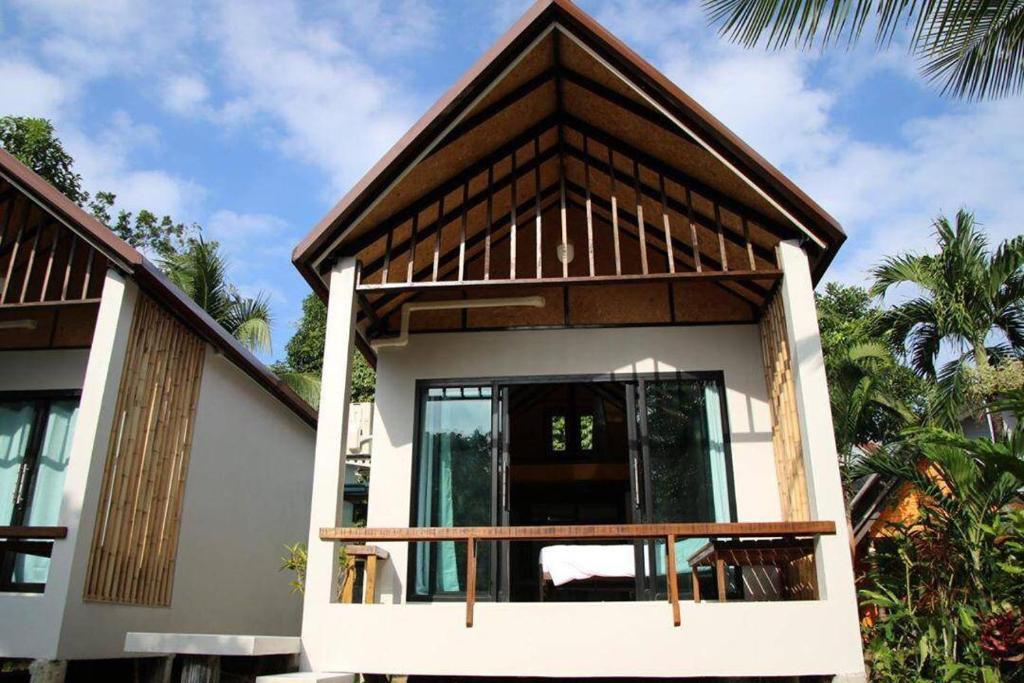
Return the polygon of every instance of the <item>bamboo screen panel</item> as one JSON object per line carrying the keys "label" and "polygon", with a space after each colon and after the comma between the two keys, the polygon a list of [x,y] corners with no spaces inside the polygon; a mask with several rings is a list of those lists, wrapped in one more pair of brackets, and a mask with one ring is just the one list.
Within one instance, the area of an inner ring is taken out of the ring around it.
{"label": "bamboo screen panel", "polygon": [[84,596],[86,600],[163,607],[170,604],[183,498],[205,350],[203,342],[149,298],[140,295],[132,324],[105,468]]}
{"label": "bamboo screen panel", "polygon": [[808,493],[796,404],[792,361],[786,331],[785,313],[781,296],[775,295],[766,307],[760,325],[764,366],[772,416],[772,436],[782,513],[784,521],[805,521],[809,519]]}

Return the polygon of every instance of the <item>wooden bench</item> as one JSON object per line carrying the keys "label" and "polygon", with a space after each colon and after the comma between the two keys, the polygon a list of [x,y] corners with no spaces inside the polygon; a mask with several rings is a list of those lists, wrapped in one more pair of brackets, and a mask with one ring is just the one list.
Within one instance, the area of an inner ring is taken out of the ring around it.
{"label": "wooden bench", "polygon": [[[796,562],[813,557],[815,542],[811,539],[784,538],[763,540],[735,540],[715,539],[710,541],[690,556],[688,561],[691,568],[694,602],[701,602],[698,567],[705,566],[714,568],[716,576],[718,599],[726,602],[726,566],[742,567],[775,566],[786,570]],[[785,584],[786,572],[782,571]]]}
{"label": "wooden bench", "polygon": [[388,551],[373,545],[344,545],[346,563],[345,572],[342,579],[340,594],[340,602],[345,603],[352,603],[359,565],[363,568],[363,604],[374,604],[376,600],[376,583],[378,559],[385,560],[389,557]]}

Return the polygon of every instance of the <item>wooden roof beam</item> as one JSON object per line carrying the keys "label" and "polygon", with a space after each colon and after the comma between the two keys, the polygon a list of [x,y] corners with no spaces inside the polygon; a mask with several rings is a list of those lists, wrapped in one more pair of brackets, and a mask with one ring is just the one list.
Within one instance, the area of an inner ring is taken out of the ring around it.
{"label": "wooden roof beam", "polygon": [[[513,174],[511,171],[503,177],[494,181],[491,186],[469,196],[465,203],[461,202],[442,216],[419,228],[418,237],[422,239],[428,239],[436,234],[436,230],[459,218],[465,205],[466,211],[470,211],[485,203],[489,193],[493,194],[499,192],[509,186],[513,181]],[[558,151],[556,146],[551,146],[537,157],[532,158],[515,169],[516,174],[514,179],[518,181],[533,171],[535,167],[548,161],[557,155]],[[391,259],[405,254],[410,245],[411,239],[407,239],[391,247]],[[365,266],[364,273],[375,275],[383,266],[385,259],[383,255]]]}
{"label": "wooden roof beam", "polygon": [[[619,168],[609,169],[607,162],[586,154],[576,146],[566,143],[566,153],[581,161],[586,160],[592,170],[596,170],[608,177],[613,170],[618,181],[633,183],[637,179]],[[716,224],[715,218],[702,212],[695,207],[688,207],[685,203],[666,195],[666,202],[669,208],[685,218],[691,210],[694,216],[700,219],[703,225],[712,226]],[[728,226],[722,225],[728,233],[724,236],[733,244],[743,249],[747,249],[747,242],[742,234],[736,232]],[[641,181],[639,185],[642,194],[655,202],[661,202],[661,194],[659,189]],[[773,251],[755,243],[751,242],[750,247],[756,255],[773,264],[775,259]],[[746,217],[738,214],[742,220]]]}
{"label": "wooden roof beam", "polygon": [[[489,152],[483,157],[394,212],[392,216],[365,234],[355,239],[342,250],[343,255],[356,255],[388,232],[434,204],[439,198],[447,195],[459,188],[466,182],[486,171],[488,167],[497,163],[534,139],[549,131],[557,122],[557,115],[545,117],[516,136]],[[325,264],[332,259],[326,257]]]}
{"label": "wooden roof beam", "polygon": [[[769,292],[755,283],[747,281],[750,279],[749,271],[722,271],[720,263],[712,257],[701,253],[702,261],[714,267],[703,272],[716,273],[744,272],[747,276],[739,278],[713,278],[714,281],[737,282],[737,284],[727,288],[732,293],[740,296],[750,303],[758,306],[762,305]],[[638,234],[627,228],[636,228],[636,215],[619,206],[618,213],[623,233],[635,240],[639,240]],[[591,199],[594,206],[610,217],[611,213],[611,203],[592,192]],[[673,237],[673,248],[679,253],[685,253],[694,263],[693,250],[689,245]],[[646,232],[649,244],[663,255],[667,255],[667,250],[657,243],[657,232],[653,229]],[[567,188],[582,198],[582,188],[567,182]],[[775,271],[765,271],[766,279],[770,278]],[[583,208],[574,200],[573,205],[578,208]],[[738,291],[741,287],[745,291]]]}
{"label": "wooden roof beam", "polygon": [[502,111],[512,106],[553,80],[556,72],[555,68],[549,68],[528,80],[491,104],[483,108],[475,114],[470,115],[454,126],[448,134],[438,142],[433,151],[428,155],[428,159],[446,147],[457,141],[471,131],[487,122]]}
{"label": "wooden roof beam", "polygon": [[745,215],[765,229],[778,235],[784,240],[800,236],[797,231],[788,230],[769,217],[755,209],[735,200],[703,182],[628,144],[609,135],[599,128],[570,114],[565,114],[563,122],[578,133],[613,149],[616,153],[631,159],[680,185],[684,186],[726,209],[741,216]]}

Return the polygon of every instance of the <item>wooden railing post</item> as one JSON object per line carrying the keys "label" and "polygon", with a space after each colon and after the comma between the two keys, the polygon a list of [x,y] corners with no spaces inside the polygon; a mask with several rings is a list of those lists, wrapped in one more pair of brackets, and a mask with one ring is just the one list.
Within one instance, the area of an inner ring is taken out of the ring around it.
{"label": "wooden railing post", "polygon": [[476,588],[477,561],[476,552],[476,539],[471,536],[467,538],[467,558],[466,569],[467,573],[466,582],[466,624],[467,628],[472,627]]}
{"label": "wooden railing post", "polygon": [[371,554],[366,557],[364,569],[364,604],[374,604],[376,600],[376,595],[377,555]]}
{"label": "wooden railing post", "polygon": [[667,546],[666,544],[667,558],[666,577],[668,588],[668,599],[671,604],[674,626],[681,626],[681,620],[679,600],[678,575],[677,572],[675,548],[676,540],[676,536],[670,533],[667,537]]}

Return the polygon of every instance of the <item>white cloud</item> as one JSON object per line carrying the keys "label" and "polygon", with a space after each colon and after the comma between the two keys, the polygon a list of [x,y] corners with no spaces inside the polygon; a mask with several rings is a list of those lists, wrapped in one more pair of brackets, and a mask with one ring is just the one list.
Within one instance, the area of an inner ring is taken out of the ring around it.
{"label": "white cloud", "polygon": [[243,6],[226,5],[219,9],[215,41],[221,48],[220,65],[236,95],[234,107],[269,118],[279,135],[278,145],[290,155],[326,170],[332,179],[332,195],[350,187],[409,126],[416,108],[401,89],[363,60],[344,40],[344,26],[329,18],[305,18],[295,4],[283,2],[262,2]]}
{"label": "white cloud", "polygon": [[165,80],[163,88],[163,103],[173,112],[187,116],[193,116],[203,112],[210,94],[209,89],[204,81],[200,76],[189,74],[181,74],[172,76]]}
{"label": "white cloud", "polygon": [[174,62],[195,32],[198,24],[191,2],[141,2],[134,0],[107,0],[103,2],[83,3],[76,0],[16,0],[11,5],[17,7],[23,23],[33,27],[41,35],[37,50],[72,80],[85,80],[114,74],[142,74],[155,66],[164,68]]}
{"label": "white cloud", "polygon": [[37,116],[53,119],[59,115],[74,95],[69,85],[59,77],[46,71],[27,61],[0,58],[0,97],[2,101],[3,115]]}
{"label": "white cloud", "polygon": [[143,150],[160,146],[159,132],[151,126],[136,123],[129,115],[123,112],[115,112],[99,132],[91,135],[72,125],[61,127],[66,146],[76,162],[76,169],[86,181],[88,191],[114,191],[117,196],[117,206],[134,212],[145,208],[159,215],[170,215],[180,221],[196,214],[205,192],[198,183],[163,170],[140,168],[133,163],[134,157]]}

